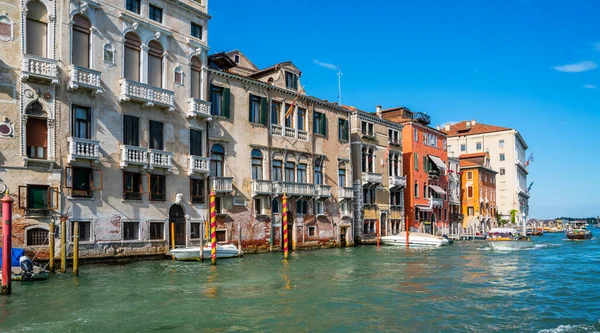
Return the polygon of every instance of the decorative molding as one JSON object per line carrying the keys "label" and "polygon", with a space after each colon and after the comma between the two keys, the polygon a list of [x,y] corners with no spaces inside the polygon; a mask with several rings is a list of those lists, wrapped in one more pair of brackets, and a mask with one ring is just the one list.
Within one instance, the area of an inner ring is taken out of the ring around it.
{"label": "decorative molding", "polygon": [[9,36],[4,36],[0,35],[0,41],[2,41],[9,42],[14,40],[14,27],[16,23],[12,21],[8,15],[8,13],[3,13],[5,14],[0,15],[0,24],[4,24],[9,25]]}

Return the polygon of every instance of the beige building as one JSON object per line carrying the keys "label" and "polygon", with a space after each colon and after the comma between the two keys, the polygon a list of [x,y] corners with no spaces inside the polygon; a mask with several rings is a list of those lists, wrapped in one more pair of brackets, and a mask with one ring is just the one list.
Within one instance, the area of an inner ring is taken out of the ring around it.
{"label": "beige building", "polygon": [[448,202],[450,217],[450,230],[446,231],[446,233],[457,234],[458,230],[461,226],[464,219],[464,215],[461,211],[461,178],[460,159],[457,157],[448,157]]}
{"label": "beige building", "polygon": [[516,221],[520,224],[528,213],[528,201],[530,196],[527,190],[527,178],[528,172],[526,158],[526,151],[528,147],[520,133],[516,130],[504,127],[482,124],[470,119],[451,125],[446,124],[442,130],[448,134],[448,152],[449,156],[459,157],[460,155],[485,152],[489,153],[491,168],[498,173],[496,177],[496,199],[497,211],[502,219],[510,221],[510,210],[517,210]]}
{"label": "beige building", "polygon": [[403,174],[402,139],[402,125],[382,118],[381,107],[378,106],[375,114],[362,111],[348,107],[352,112],[351,127],[353,182],[355,197],[355,240],[363,242],[372,242],[377,235],[388,235],[397,234],[404,230],[405,213],[404,208],[404,190],[406,186],[406,179]]}
{"label": "beige building", "polygon": [[207,153],[207,121],[210,117],[210,103],[206,102],[207,23],[209,19],[206,3],[198,1],[146,0],[109,1],[80,0],[76,1],[23,0],[18,3],[2,1],[7,14],[0,15],[0,70],[3,78],[0,90],[1,115],[11,132],[0,139],[0,178],[15,200],[15,246],[25,246],[34,252],[48,242],[48,223],[60,215],[68,216],[68,236],[75,220],[79,222],[82,257],[164,253],[171,242],[173,229],[174,245],[183,246],[199,241],[201,224],[206,218],[206,178],[209,172]]}
{"label": "beige building", "polygon": [[352,177],[349,136],[349,112],[335,104],[306,95],[300,82],[301,72],[290,62],[285,62],[260,70],[239,51],[234,51],[209,56],[210,100],[212,104],[209,132],[211,163],[211,186],[216,190],[217,224],[217,240],[238,243],[240,233],[245,251],[263,251],[281,246],[282,200],[286,194],[289,216],[290,243],[291,247],[345,246],[353,244],[352,221]]}

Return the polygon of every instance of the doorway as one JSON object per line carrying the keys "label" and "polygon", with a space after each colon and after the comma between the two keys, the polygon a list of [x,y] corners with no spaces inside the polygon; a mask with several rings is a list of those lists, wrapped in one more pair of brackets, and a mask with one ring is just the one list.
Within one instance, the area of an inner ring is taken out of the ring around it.
{"label": "doorway", "polygon": [[339,241],[339,246],[342,247],[346,247],[347,245],[346,239],[346,235],[348,228],[346,227],[342,227],[340,228]]}
{"label": "doorway", "polygon": [[168,236],[169,247],[173,247],[172,243],[173,239],[171,233],[174,230],[174,243],[175,247],[186,247],[186,227],[185,214],[182,206],[174,203],[169,210],[169,238]]}

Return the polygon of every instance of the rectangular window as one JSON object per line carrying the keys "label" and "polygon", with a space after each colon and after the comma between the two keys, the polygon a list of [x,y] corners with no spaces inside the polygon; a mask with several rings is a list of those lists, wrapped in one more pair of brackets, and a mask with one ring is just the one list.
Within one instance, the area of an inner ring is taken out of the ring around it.
{"label": "rectangular window", "polygon": [[91,109],[88,107],[81,107],[73,104],[73,110],[72,135],[77,138],[87,139],[91,139]]}
{"label": "rectangular window", "polygon": [[466,150],[466,144],[461,144],[460,147],[461,152],[465,152]]}
{"label": "rectangular window", "polygon": [[468,171],[467,174],[467,178],[468,180],[472,180],[473,179],[473,175],[472,171]]}
{"label": "rectangular window", "polygon": [[201,156],[202,156],[202,131],[193,129],[190,129],[190,155]]}
{"label": "rectangular window", "polygon": [[279,181],[277,182],[283,181],[282,172],[282,162],[278,160],[273,160],[272,163],[272,181]]}
{"label": "rectangular window", "polygon": [[482,144],[481,142],[477,142],[476,145],[476,150],[481,150],[482,148]]}
{"label": "rectangular window", "polygon": [[402,191],[392,191],[394,190],[390,191],[390,205],[393,206],[402,206]]}
{"label": "rectangular window", "polygon": [[49,231],[45,229],[39,228],[33,228],[27,230],[26,245],[29,246],[48,246],[49,240]]}
{"label": "rectangular window", "polygon": [[414,186],[414,190],[415,198],[419,198],[419,188],[418,183],[415,183]]}
{"label": "rectangular window", "polygon": [[415,170],[419,170],[419,163],[418,154],[416,153],[414,153],[414,168]]}
{"label": "rectangular window", "polygon": [[260,199],[254,199],[254,214],[257,215],[261,215],[262,213],[262,200]]}
{"label": "rectangular window", "polygon": [[414,140],[415,142],[419,142],[418,128],[417,130],[415,127],[414,132]]}
{"label": "rectangular window", "polygon": [[473,196],[473,188],[472,186],[468,186],[467,189],[467,194],[469,198],[472,198]]}
{"label": "rectangular window", "polygon": [[318,215],[323,215],[325,214],[324,207],[324,202],[322,201],[316,201],[315,206],[317,216]]}
{"label": "rectangular window", "polygon": [[316,235],[316,227],[314,226],[309,226],[308,229],[308,237],[315,237]]}
{"label": "rectangular window", "polygon": [[505,175],[505,168],[500,168],[499,171],[500,175]]}
{"label": "rectangular window", "polygon": [[449,145],[448,147],[447,144],[447,140],[445,139],[443,139],[442,144],[442,149],[445,150],[448,148],[449,150]]}
{"label": "rectangular window", "polygon": [[226,242],[226,230],[217,230],[216,233],[217,242]]}
{"label": "rectangular window", "polygon": [[428,163],[428,158],[427,156],[423,156],[423,171],[428,172],[430,169]]}
{"label": "rectangular window", "polygon": [[200,25],[192,22],[191,25],[191,35],[196,38],[201,39],[202,39],[202,31],[203,27]]}
{"label": "rectangular window", "polygon": [[260,123],[260,113],[261,97],[250,94],[249,113],[249,121],[255,123]]}
{"label": "rectangular window", "polygon": [[150,120],[149,125],[149,148],[151,149],[164,150],[163,129],[163,124],[164,123]]}
{"label": "rectangular window", "polygon": [[298,107],[297,112],[297,129],[300,130],[305,131],[306,129],[306,109],[305,109]]}
{"label": "rectangular window", "polygon": [[124,222],[123,225],[123,240],[138,240],[139,238],[139,222]]}
{"label": "rectangular window", "polygon": [[128,172],[123,172],[123,198],[127,200],[141,200],[142,196],[142,176],[140,173]]}
{"label": "rectangular window", "polygon": [[[78,221],[78,226],[79,230],[78,234],[80,243],[81,242],[88,242],[92,240],[91,237],[91,222],[89,221]],[[76,221],[72,221],[71,224],[71,235],[74,236],[74,222]]]}
{"label": "rectangular window", "polygon": [[361,124],[362,135],[364,136],[373,137],[375,136],[374,129],[374,124],[366,122],[363,121]]}
{"label": "rectangular window", "polygon": [[150,4],[149,7],[149,17],[150,19],[160,23],[162,23],[163,9],[153,5],[154,4]]}
{"label": "rectangular window", "polygon": [[124,115],[123,118],[123,144],[133,146],[139,146],[139,118],[134,116]]}
{"label": "rectangular window", "polygon": [[229,117],[230,99],[230,89],[218,86],[212,85],[211,84],[210,88],[211,114],[217,116]]}
{"label": "rectangular window", "polygon": [[299,214],[307,214],[308,210],[308,201],[303,199],[300,199],[296,201],[296,213]]}
{"label": "rectangular window", "polygon": [[504,140],[502,139],[503,140],[499,140],[499,148],[504,148]]}
{"label": "rectangular window", "polygon": [[206,199],[205,192],[205,183],[203,179],[192,179],[194,178],[190,179],[190,184],[191,202],[193,203],[197,203],[204,204]]}
{"label": "rectangular window", "polygon": [[46,185],[29,185],[25,186],[19,186],[19,196],[18,200],[20,209],[25,209],[27,215],[46,216],[50,214],[52,210],[58,209],[58,189],[55,187],[50,187]]}
{"label": "rectangular window", "polygon": [[255,180],[262,180],[263,178],[263,171],[262,167],[263,161],[261,157],[257,157],[253,156],[251,159],[251,167],[252,179]]}
{"label": "rectangular window", "polygon": [[338,121],[338,138],[339,140],[348,141],[349,137],[348,130],[349,126],[348,125],[348,120],[346,119],[339,118]]}
{"label": "rectangular window", "polygon": [[162,222],[151,222],[150,225],[150,240],[164,240],[164,223]]}
{"label": "rectangular window", "polygon": [[215,213],[218,214],[223,214],[223,211],[224,213],[222,202],[223,204],[223,198],[221,197],[215,197]]}
{"label": "rectangular window", "polygon": [[126,9],[135,13],[140,14],[140,4],[141,0],[126,0]]}
{"label": "rectangular window", "polygon": [[166,201],[166,175],[161,175],[149,174],[150,196],[150,201]]}
{"label": "rectangular window", "polygon": [[[67,167],[65,169],[65,178],[66,180],[65,187],[71,190],[71,197],[91,197],[94,190],[102,190],[102,171],[96,169],[76,167]],[[94,178],[97,178],[96,183]]]}
{"label": "rectangular window", "polygon": [[307,183],[307,176],[306,171],[307,165],[305,164],[298,164],[297,169],[297,182],[300,183]]}
{"label": "rectangular window", "polygon": [[[290,104],[285,104],[286,116],[285,114],[284,126],[288,128],[293,128],[293,124],[294,124],[293,120],[294,111],[293,113],[294,108],[295,107]],[[291,107],[292,109],[288,115],[288,111]]]}
{"label": "rectangular window", "polygon": [[317,134],[324,135],[324,137],[327,133],[327,119],[325,113],[315,112],[314,113],[313,132]]}
{"label": "rectangular window", "polygon": [[190,239],[200,239],[201,235],[201,223],[192,222],[194,223],[190,223]]}
{"label": "rectangular window", "polygon": [[505,161],[505,154],[503,153],[501,153],[499,157],[500,157],[500,161]]}
{"label": "rectangular window", "polygon": [[375,202],[375,189],[369,188],[370,189],[365,188],[364,190],[363,188],[363,204],[366,205],[374,204]]}
{"label": "rectangular window", "polygon": [[294,182],[295,180],[295,166],[293,162],[286,162],[285,165],[285,173],[286,177],[285,181],[288,182]]}
{"label": "rectangular window", "polygon": [[285,74],[286,88],[288,89],[297,90],[298,88],[298,75],[294,73],[288,72],[286,70]]}
{"label": "rectangular window", "polygon": [[474,207],[470,206],[468,208],[468,216],[473,216],[474,214]]}
{"label": "rectangular window", "polygon": [[271,105],[271,124],[276,124],[277,126],[280,122],[281,103],[279,102],[272,102]]}
{"label": "rectangular window", "polygon": [[341,167],[338,171],[338,186],[341,187],[345,187],[346,185],[346,169],[342,168]]}

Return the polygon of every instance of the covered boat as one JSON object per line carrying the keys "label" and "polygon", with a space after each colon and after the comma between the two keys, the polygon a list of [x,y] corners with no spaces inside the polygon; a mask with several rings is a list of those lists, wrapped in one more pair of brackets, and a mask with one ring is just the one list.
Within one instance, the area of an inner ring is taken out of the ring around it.
{"label": "covered boat", "polygon": [[529,248],[533,247],[534,245],[530,238],[525,236],[521,236],[516,229],[512,228],[492,228],[487,235],[487,241],[490,246],[495,250],[511,250]]}
{"label": "covered boat", "polygon": [[[175,259],[183,261],[195,260],[199,260],[200,256],[200,247],[188,247],[184,248],[176,248],[169,251],[169,252]],[[243,255],[243,252],[236,247],[235,245],[231,244],[216,244],[216,254],[217,258],[225,258],[238,257]],[[210,244],[203,247],[203,259],[211,259],[211,248]]]}
{"label": "covered boat", "polygon": [[[425,233],[409,232],[408,242],[410,246],[433,246],[437,247],[442,246],[449,245],[450,241],[446,238]],[[406,233],[401,233],[396,235],[383,236],[380,238],[381,242],[385,245],[400,246],[406,246]]]}
{"label": "covered boat", "polygon": [[591,239],[593,235],[591,231],[587,229],[587,221],[574,221],[569,223],[565,232],[567,239],[574,240],[586,240]]}

